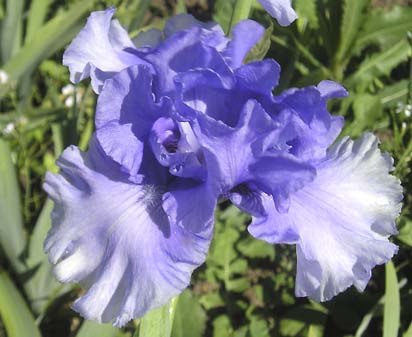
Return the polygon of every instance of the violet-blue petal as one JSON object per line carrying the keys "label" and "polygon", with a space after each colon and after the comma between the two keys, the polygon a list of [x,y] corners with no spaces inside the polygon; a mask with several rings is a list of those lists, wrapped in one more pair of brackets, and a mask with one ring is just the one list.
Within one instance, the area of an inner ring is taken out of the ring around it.
{"label": "violet-blue petal", "polygon": [[242,66],[235,71],[235,75],[240,83],[240,85],[244,86],[249,91],[258,93],[263,95],[267,95],[278,85],[280,74],[280,68],[279,64],[275,61],[271,59],[266,59],[266,60],[255,62],[249,63]]}
{"label": "violet-blue petal", "polygon": [[375,265],[387,263],[397,251],[397,247],[388,240],[388,236],[396,233],[395,219],[400,214],[402,195],[402,190],[399,180],[388,173],[393,169],[393,160],[386,154],[382,154],[378,147],[378,140],[371,134],[364,134],[359,140],[355,141],[345,138],[329,149],[326,159],[317,166],[317,176],[313,182],[291,196],[290,207],[288,213],[276,213],[274,208],[270,221],[253,225],[248,229],[253,235],[271,242],[282,242],[272,234],[279,228],[287,228],[298,234],[297,250],[298,266],[297,264],[296,296],[307,296],[318,301],[327,301],[353,284],[359,291],[365,288],[371,276],[371,270]]}
{"label": "violet-blue petal", "polygon": [[170,223],[183,228],[195,234],[210,230],[213,226],[214,220],[214,215],[219,195],[216,190],[209,184],[203,182],[199,182],[187,179],[188,180],[181,180],[174,185],[170,186],[170,190],[163,195],[163,209],[168,216]]}
{"label": "violet-blue petal", "polygon": [[137,185],[129,182],[126,176],[120,172],[119,167],[99,150],[93,141],[88,152],[83,153],[73,146],[66,149],[58,161],[61,171],[57,174],[47,173],[44,188],[55,203],[52,215],[52,226],[45,243],[45,249],[54,267],[55,276],[63,283],[78,282],[85,288],[85,293],[72,305],[83,317],[101,322],[110,322],[118,326],[123,326],[130,320],[144,315],[147,311],[162,306],[188,286],[193,269],[204,262],[211,236],[211,227],[193,235],[188,229],[171,224],[161,206],[163,185]]}
{"label": "violet-blue petal", "polygon": [[263,36],[265,30],[260,24],[252,20],[243,20],[233,27],[232,34],[232,38],[223,54],[225,57],[227,62],[231,67],[232,69],[236,69],[242,65],[245,58],[249,52],[259,41]]}
{"label": "violet-blue petal", "polygon": [[151,63],[156,70],[155,92],[159,95],[168,95],[173,96],[175,88],[174,79],[176,75],[194,69],[202,68],[214,70],[223,77],[229,77],[233,74],[230,69],[218,51],[203,41],[203,37],[209,33],[198,27],[192,27],[191,29],[183,31],[179,31],[174,34],[151,53],[144,58]]}
{"label": "violet-blue petal", "polygon": [[180,14],[174,16],[167,20],[164,30],[164,35],[166,39],[170,37],[177,32],[190,29],[190,28],[195,27],[202,28],[202,34],[199,36],[201,40],[209,46],[217,49],[215,50],[221,51],[225,48],[229,40],[226,36],[221,26],[214,22],[203,22],[198,20],[189,14]]}
{"label": "violet-blue petal", "polygon": [[329,146],[334,142],[341,131],[343,126],[343,117],[339,116],[331,116],[327,108],[328,99],[346,96],[347,92],[344,88],[332,81],[322,81],[317,87],[313,86],[300,89],[289,89],[281,95],[275,98],[276,104],[274,104],[275,108],[274,119],[284,125],[285,137],[289,138],[288,143],[291,147],[290,152],[303,160],[314,161],[319,160],[324,157]]}
{"label": "violet-blue petal", "polygon": [[291,5],[292,0],[258,0],[261,4],[269,14],[277,20],[279,24],[283,26],[287,26],[297,19],[296,13]]}
{"label": "violet-blue petal", "polygon": [[93,89],[97,94],[101,91],[104,81],[111,77],[116,73],[125,68],[131,65],[138,64],[147,64],[146,62],[128,51],[136,49],[133,43],[129,38],[127,33],[120,25],[117,20],[111,20],[116,9],[110,8],[104,11],[93,12],[88,19],[86,25],[67,48],[63,56],[63,64],[69,67],[71,81],[77,83],[86,78],[91,77]]}
{"label": "violet-blue petal", "polygon": [[[155,120],[160,117],[168,111],[168,102],[163,102],[155,103],[152,91],[152,75],[149,69],[145,66],[141,65],[136,65],[123,70],[107,81],[105,86],[98,99],[96,110],[95,122],[97,131],[97,137],[105,153],[122,166],[124,172],[134,175],[138,172],[142,158],[137,157],[142,151],[142,143],[146,144],[150,131]],[[120,132],[124,132],[124,137],[121,136]],[[112,136],[107,132],[113,132]],[[132,157],[136,154],[136,158]]]}

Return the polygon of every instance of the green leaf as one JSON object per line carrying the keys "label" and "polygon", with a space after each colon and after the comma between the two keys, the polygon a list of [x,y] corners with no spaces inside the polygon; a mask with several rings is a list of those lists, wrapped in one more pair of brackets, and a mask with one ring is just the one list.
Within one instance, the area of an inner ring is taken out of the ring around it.
{"label": "green leaf", "polygon": [[22,216],[19,190],[19,186],[16,175],[15,168],[12,162],[11,152],[6,141],[0,139],[0,221],[0,244],[3,250],[16,272],[21,272],[25,269],[21,259],[23,253],[26,245],[26,238]]}
{"label": "green leaf", "polygon": [[37,30],[32,39],[26,43],[18,53],[10,61],[5,64],[4,69],[13,79],[17,80],[23,75],[30,72],[44,59],[48,57],[68,43],[80,28],[79,21],[89,11],[95,0],[79,1],[72,5],[69,10],[62,12],[46,23],[41,29]]}
{"label": "green leaf", "polygon": [[390,261],[385,265],[386,278],[384,311],[383,326],[383,337],[397,337],[400,323],[400,298],[398,282],[395,268],[392,261]]}
{"label": "green leaf", "polygon": [[392,107],[396,107],[399,102],[405,102],[408,94],[408,80],[402,80],[397,82],[392,85],[385,86],[383,90],[379,92],[379,96],[381,100],[381,103],[384,108]]}
{"label": "green leaf", "polygon": [[8,337],[42,337],[27,306],[19,292],[15,287],[5,271],[0,271],[0,314],[6,329]]}
{"label": "green leaf", "polygon": [[236,247],[241,253],[247,257],[252,258],[269,258],[272,262],[275,257],[275,250],[274,246],[264,241],[255,239],[249,236],[239,242]]}
{"label": "green leaf", "polygon": [[409,218],[405,216],[404,216],[400,219],[398,229],[399,227],[399,233],[396,238],[405,244],[411,247],[412,247],[412,219]]}
{"label": "green leaf", "polygon": [[347,59],[352,49],[354,43],[361,28],[365,18],[364,11],[366,7],[370,2],[370,0],[343,0],[343,15],[340,28],[340,37],[339,44],[335,58],[335,62],[339,64],[344,63],[348,61]]}
{"label": "green leaf", "polygon": [[299,28],[300,26],[300,31],[303,31],[303,27],[301,27],[302,24],[305,25],[308,23],[310,28],[315,29],[319,29],[319,22],[316,5],[316,0],[295,0],[293,4],[298,16],[297,24]]}
{"label": "green leaf", "polygon": [[0,50],[2,62],[4,64],[19,50],[21,42],[22,26],[22,18],[24,6],[24,0],[9,0],[7,1],[5,17],[2,23],[2,26],[0,40]]}
{"label": "green leaf", "polygon": [[372,129],[376,124],[382,116],[382,111],[381,100],[379,96],[367,94],[359,94],[354,96],[353,108],[354,114],[354,122],[348,125],[346,132],[353,137],[359,136],[365,129]]}
{"label": "green leaf", "polygon": [[290,311],[284,316],[280,322],[280,331],[282,335],[289,336],[296,336],[306,327],[310,328],[310,326],[322,326],[326,323],[327,317],[327,312],[322,308],[316,308],[308,305],[304,305],[299,307],[295,308]]}
{"label": "green leaf", "polygon": [[123,337],[127,335],[120,330],[121,329],[116,328],[109,324],[101,324],[91,321],[85,320],[76,335],[76,337]]}
{"label": "green leaf", "polygon": [[42,26],[47,14],[49,8],[52,3],[52,0],[33,0],[30,5],[30,9],[28,12],[28,19],[25,40],[26,42],[31,40],[35,35],[35,34]]}
{"label": "green leaf", "polygon": [[402,337],[412,337],[412,322],[411,322],[407,330],[407,332],[406,330]]}
{"label": "green leaf", "polygon": [[172,337],[202,337],[206,326],[206,321],[207,317],[205,312],[197,299],[193,295],[190,290],[185,290],[179,297],[174,320],[173,325],[172,333]]}
{"label": "green leaf", "polygon": [[178,298],[172,299],[170,303],[158,309],[152,311],[147,314],[142,318],[140,322],[139,333],[138,337],[167,337],[171,336],[173,321]]}
{"label": "green leaf", "polygon": [[249,329],[250,335],[252,337],[268,337],[270,336],[269,332],[269,328],[267,323],[265,320],[257,318],[254,317],[251,321]]}
{"label": "green leaf", "polygon": [[359,35],[354,48],[357,53],[367,46],[372,44],[376,44],[385,48],[396,43],[400,40],[405,38],[407,32],[412,30],[412,8],[403,6],[394,6],[391,10],[383,9],[378,9],[371,13],[374,14],[369,15],[361,32]]}
{"label": "green leaf", "polygon": [[214,6],[214,8],[213,21],[217,22],[222,28],[225,32],[227,32],[229,28],[233,7],[235,4],[236,0],[216,0]]}
{"label": "green leaf", "polygon": [[374,79],[384,75],[389,75],[392,70],[401,63],[407,60],[410,52],[410,48],[405,38],[405,40],[400,41],[395,45],[382,52],[374,54],[359,65],[358,70],[352,75],[344,81],[344,85],[348,87],[361,86],[365,87]]}
{"label": "green leaf", "polygon": [[233,331],[233,328],[230,321],[229,317],[226,315],[219,315],[213,322],[213,337],[226,337],[230,336]]}

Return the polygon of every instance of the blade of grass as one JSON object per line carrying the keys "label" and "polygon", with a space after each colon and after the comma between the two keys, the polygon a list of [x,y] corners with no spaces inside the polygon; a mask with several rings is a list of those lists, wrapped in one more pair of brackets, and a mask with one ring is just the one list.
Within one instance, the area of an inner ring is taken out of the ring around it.
{"label": "blade of grass", "polygon": [[2,271],[0,273],[0,315],[6,329],[8,337],[41,337],[40,332],[34,321],[33,317],[19,292],[15,287],[6,272]]}
{"label": "blade of grass", "polygon": [[6,63],[18,50],[20,47],[21,42],[22,24],[22,15],[24,7],[24,0],[8,0],[6,4],[6,8],[5,15],[4,19],[2,23],[2,33],[0,41],[0,51],[2,63]]}
{"label": "blade of grass", "polygon": [[82,17],[89,11],[95,0],[85,0],[74,3],[70,9],[59,14],[49,21],[40,29],[34,34],[33,38],[24,45],[18,54],[5,64],[4,69],[12,79],[16,80],[26,73],[31,71],[43,60],[64,46],[78,31],[80,27],[79,22]]}
{"label": "blade of grass", "polygon": [[383,337],[397,337],[399,328],[400,316],[400,297],[397,277],[395,267],[391,261],[386,264],[385,269],[386,274],[385,299],[384,307],[383,328]]}
{"label": "blade of grass", "polygon": [[0,221],[0,244],[9,261],[16,272],[21,272],[25,269],[20,259],[25,248],[26,242],[26,238],[22,216],[19,187],[14,166],[12,162],[11,153],[9,146],[4,140],[0,139]]}
{"label": "blade of grass", "polygon": [[138,331],[134,336],[143,337],[170,337],[172,330],[173,321],[178,298],[176,297],[170,301],[170,303],[158,309],[154,310],[150,312],[141,319]]}

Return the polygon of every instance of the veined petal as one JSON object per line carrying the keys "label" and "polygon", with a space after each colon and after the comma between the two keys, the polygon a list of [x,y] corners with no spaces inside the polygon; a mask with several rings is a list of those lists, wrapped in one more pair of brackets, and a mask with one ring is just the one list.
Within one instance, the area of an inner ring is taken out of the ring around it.
{"label": "veined petal", "polygon": [[327,300],[354,284],[359,291],[364,289],[371,276],[371,269],[376,265],[386,263],[397,251],[397,247],[388,240],[388,235],[396,233],[395,220],[401,210],[402,190],[399,180],[389,174],[392,169],[392,159],[386,154],[382,154],[378,147],[378,140],[371,134],[365,134],[355,142],[347,138],[343,139],[330,149],[325,160],[318,165],[316,179],[291,196],[289,212],[283,214],[277,213],[273,207],[267,221],[262,224],[252,224],[249,230],[253,235],[271,242],[283,242],[282,238],[273,234],[280,229],[298,234],[297,248],[298,266],[297,264],[296,292],[297,296],[308,296],[319,301]]}
{"label": "veined petal", "polygon": [[127,50],[135,50],[133,42],[128,38],[128,34],[120,25],[117,20],[111,20],[116,9],[110,8],[104,11],[93,12],[88,19],[86,25],[69,46],[66,50],[63,56],[63,64],[69,67],[71,81],[77,83],[90,76],[91,77],[93,89],[97,94],[101,91],[104,81],[111,77],[116,73],[125,68],[131,65],[138,64],[147,64],[147,63]]}
{"label": "veined petal", "polygon": [[291,0],[258,0],[261,4],[269,14],[277,20],[280,25],[285,26],[290,24],[297,19],[297,15],[291,5]]}
{"label": "veined petal", "polygon": [[119,166],[103,154],[94,140],[88,152],[83,153],[73,146],[65,150],[58,163],[62,170],[57,174],[47,173],[44,188],[55,203],[52,218],[53,225],[45,242],[45,248],[50,260],[55,266],[54,270],[57,278],[62,282],[79,282],[86,290],[85,294],[74,303],[74,307],[83,317],[101,322],[112,322],[118,326],[122,326],[135,317],[140,317],[150,310],[165,304],[184,289],[189,284],[192,271],[204,261],[208,249],[212,228],[193,234],[184,228],[171,224],[162,208],[162,185],[138,185],[130,183],[125,175],[119,170]]}

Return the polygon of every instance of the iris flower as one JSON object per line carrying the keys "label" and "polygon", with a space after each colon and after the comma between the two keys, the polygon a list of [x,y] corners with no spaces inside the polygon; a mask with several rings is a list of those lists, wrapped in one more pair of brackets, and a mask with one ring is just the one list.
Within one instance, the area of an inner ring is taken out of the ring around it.
{"label": "iris flower", "polygon": [[114,9],[91,14],[86,25],[65,52],[64,63],[69,67],[72,81],[76,82],[89,77],[98,96],[95,121],[96,130],[86,153],[73,146],[67,148],[58,160],[60,173],[47,173],[44,188],[55,204],[52,216],[52,227],[44,245],[59,281],[79,283],[86,291],[72,306],[85,318],[122,326],[130,320],[166,303],[189,285],[192,271],[204,262],[213,235],[214,213],[219,201],[228,200],[253,217],[248,231],[256,238],[272,243],[295,244],[297,251],[296,295],[325,301],[353,284],[362,291],[371,277],[371,268],[386,262],[397,252],[397,247],[388,240],[389,235],[396,233],[395,220],[401,208],[402,191],[399,181],[389,173],[392,169],[392,158],[381,153],[375,135],[366,134],[356,141],[346,138],[337,140],[343,126],[343,118],[331,116],[327,109],[327,100],[348,95],[346,89],[331,81],[323,81],[317,86],[288,90],[277,97],[272,93],[278,82],[281,67],[272,59],[243,64],[244,58],[265,32],[262,26],[250,20],[242,21],[234,28],[232,41],[228,39],[217,24],[199,22],[185,14],[170,19],[162,32],[157,30],[141,33],[133,42],[116,20],[112,20]]}

